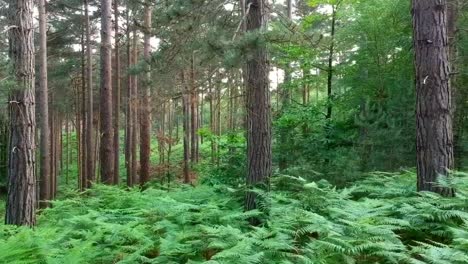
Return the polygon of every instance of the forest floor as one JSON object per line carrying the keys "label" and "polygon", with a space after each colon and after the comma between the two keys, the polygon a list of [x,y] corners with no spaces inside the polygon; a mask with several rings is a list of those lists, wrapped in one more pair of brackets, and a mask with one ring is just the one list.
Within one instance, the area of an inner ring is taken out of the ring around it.
{"label": "forest floor", "polygon": [[[468,177],[461,175],[456,178],[459,196],[451,199],[427,193],[416,193],[414,187],[415,175],[412,171],[397,174],[375,173],[350,188],[338,189],[323,181],[315,183],[299,178],[287,176],[275,176],[272,181],[272,189],[269,194],[258,192],[263,202],[261,210],[245,213],[243,207],[244,190],[231,187],[202,184],[196,187],[179,185],[168,188],[155,183],[145,190],[99,185],[83,193],[66,189],[52,207],[41,212],[35,230],[0,225],[0,263],[7,263],[338,263],[467,263],[468,228]],[[250,227],[247,220],[253,217],[261,219],[264,224],[259,227]]]}
{"label": "forest floor", "polygon": [[[458,173],[452,182],[457,188],[457,198],[445,198],[429,193],[417,193],[415,189],[416,175],[412,170],[398,173],[371,173],[348,188],[337,188],[325,181],[311,182],[299,177],[280,175],[273,176],[271,193],[257,192],[261,202],[259,211],[243,212],[245,191],[241,185],[225,183],[233,175],[222,175],[209,164],[202,164],[198,169],[198,182],[195,187],[180,184],[175,178],[178,173],[171,172],[170,185],[165,177],[151,182],[146,189],[96,185],[85,192],[76,191],[78,170],[75,161],[65,166],[59,178],[59,193],[51,208],[39,212],[37,228],[32,229],[0,225],[0,263],[97,263],[234,263],[323,263],[328,264],[357,263],[443,263],[451,264],[468,263],[468,175]],[[182,156],[182,146],[176,145],[171,159],[176,171]],[[251,227],[247,221],[255,216],[264,223],[258,227]],[[201,146],[202,155],[208,160],[210,147],[208,142]],[[122,156],[121,183],[125,182],[124,160]],[[4,198],[0,197],[0,214],[4,215]],[[158,157],[152,156],[152,164],[159,164]],[[242,164],[243,158],[229,160]],[[70,160],[77,160],[73,149]],[[157,144],[153,142],[152,148],[156,154]]]}

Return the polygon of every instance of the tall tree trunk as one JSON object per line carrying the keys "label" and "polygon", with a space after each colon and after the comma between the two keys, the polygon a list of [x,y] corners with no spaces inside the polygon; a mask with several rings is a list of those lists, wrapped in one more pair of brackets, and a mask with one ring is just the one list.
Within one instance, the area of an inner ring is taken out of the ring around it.
{"label": "tall tree trunk", "polygon": [[189,140],[190,136],[190,112],[189,114],[190,97],[187,84],[185,79],[185,75],[183,71],[181,71],[181,80],[183,89],[182,96],[183,118],[183,166],[184,182],[188,184],[191,182],[189,169],[190,151],[190,144]]}
{"label": "tall tree trunk", "polygon": [[70,140],[69,119],[69,115],[67,112],[65,131],[66,129],[66,168],[65,166],[66,172],[66,177],[65,182],[68,187],[69,181],[69,173],[70,155]]}
{"label": "tall tree trunk", "polygon": [[[80,191],[83,191],[86,187],[87,178],[85,174],[85,153],[86,149],[83,148],[85,140],[85,123],[86,115],[84,105],[85,107],[86,79],[86,70],[85,39],[85,27],[81,27],[81,37],[80,41],[81,47],[81,78],[79,83],[75,82],[77,98],[76,104],[77,114],[76,126],[77,130],[77,135],[78,143],[77,141],[78,150],[77,161],[79,175],[78,184]],[[82,12],[84,23],[82,24],[86,24],[86,17],[84,12]],[[86,2],[83,3],[84,8],[82,9],[86,9]]]}
{"label": "tall tree trunk", "polygon": [[[269,82],[269,75],[268,56],[266,46],[260,44],[247,61],[247,121],[248,125],[247,140],[247,165],[248,169],[246,182],[249,188],[258,187],[268,188],[269,184],[269,179],[272,173],[271,124],[271,112]],[[266,14],[265,10],[266,0],[248,0],[246,5],[250,5],[250,11],[247,17],[247,31],[261,33],[266,29]],[[246,196],[245,205],[246,210],[253,210],[259,208],[259,203],[257,195],[253,192],[249,191]],[[254,225],[259,224],[258,219],[251,219],[250,223]]]}
{"label": "tall tree trunk", "polygon": [[[215,124],[215,119],[214,102],[214,98],[215,96],[212,85],[212,76],[210,75],[208,80],[209,98],[210,119],[210,129],[212,134],[215,135],[215,129],[216,131]],[[214,137],[212,137],[211,140],[211,160],[212,164],[215,164],[215,156],[216,152],[215,143],[216,143]]]}
{"label": "tall tree trunk", "polygon": [[417,106],[416,110],[417,142],[417,165],[418,177],[417,186],[419,191],[431,191],[439,193],[445,196],[453,196],[455,192],[451,189],[438,187],[436,183],[439,175],[448,175],[448,170],[452,169],[454,164],[453,147],[452,116],[452,101],[449,80],[450,71],[449,56],[449,44],[447,32],[447,6],[445,0],[413,0],[413,15],[416,82]]}
{"label": "tall tree trunk", "polygon": [[9,1],[8,19],[9,21],[9,55],[16,84],[12,89],[9,98],[10,124],[10,150],[8,176],[9,180],[8,187],[8,193],[6,213],[6,224],[34,226],[35,222],[36,196],[36,181],[34,173],[35,169],[35,132],[36,128],[35,115],[35,89],[34,46],[34,29],[33,16],[34,0],[23,0],[21,1]]}
{"label": "tall tree trunk", "polygon": [[[50,189],[50,198],[52,199],[54,198],[55,180],[56,168],[55,164],[56,154],[56,139],[55,135],[56,131],[55,126],[55,121],[54,116],[55,118],[55,112],[52,107],[50,107],[49,124],[51,131],[50,135],[51,149],[50,166],[51,170]],[[51,97],[52,101],[54,100],[53,96]]]}
{"label": "tall tree trunk", "polygon": [[141,181],[141,185],[143,185],[149,181],[150,177],[150,161],[151,145],[150,141],[151,135],[151,107],[150,103],[151,93],[151,75],[150,71],[151,69],[150,64],[151,50],[150,46],[151,30],[151,24],[152,8],[148,0],[145,4],[144,27],[144,54],[143,54],[145,62],[145,77],[142,91],[140,121],[141,121],[140,128],[140,161]]}
{"label": "tall tree trunk", "polygon": [[198,110],[197,112],[198,93],[195,84],[194,61],[193,54],[191,59],[190,78],[190,107],[191,129],[190,128],[191,135],[191,160],[192,164],[196,164],[198,161],[198,137],[197,133],[198,127]]}
{"label": "tall tree trunk", "polygon": [[[326,118],[327,120],[331,119],[332,115],[332,102],[333,92],[332,88],[333,80],[333,64],[335,48],[335,35],[336,19],[337,7],[336,5],[332,5],[332,18],[331,25],[330,42],[328,58],[327,79],[327,98],[328,98]],[[304,88],[304,98],[308,98],[308,89]]]}
{"label": "tall tree trunk", "polygon": [[[285,150],[288,144],[287,145],[288,134],[288,130],[284,128],[281,128],[279,138],[279,145],[280,150],[279,157],[279,170],[282,171],[286,170],[288,167],[287,153]],[[290,97],[290,92],[288,86],[292,79],[291,72],[291,65],[288,63],[285,70],[285,75],[282,92],[282,105],[281,114],[283,115],[287,109],[290,103],[291,98]],[[292,0],[287,0],[287,14],[288,22],[292,24]]]}
{"label": "tall tree trunk", "polygon": [[463,122],[466,110],[464,106],[465,99],[466,97],[463,90],[460,86],[459,79],[455,73],[458,71],[459,65],[458,58],[459,60],[458,51],[458,35],[459,35],[457,27],[459,12],[459,7],[460,5],[458,0],[447,0],[447,21],[449,44],[449,57],[452,75],[450,77],[450,84],[454,100],[453,111],[454,122],[453,126],[454,138],[454,145],[455,169],[463,169],[463,146],[462,142],[464,129]]}
{"label": "tall tree trunk", "polygon": [[94,132],[93,122],[94,118],[93,89],[93,80],[92,76],[93,68],[92,56],[91,41],[91,37],[90,26],[91,28],[89,13],[89,7],[88,0],[84,0],[85,4],[86,36],[86,59],[87,63],[86,72],[86,86],[87,90],[86,107],[86,128],[85,132],[86,134],[83,140],[85,140],[86,144],[86,156],[85,175],[83,184],[85,188],[91,187],[92,182],[96,181],[95,173],[95,169],[94,138]]}
{"label": "tall tree trunk", "polygon": [[119,125],[120,119],[120,92],[121,88],[120,77],[120,47],[119,24],[119,9],[118,11],[119,4],[118,0],[114,0],[114,18],[115,50],[115,54],[114,63],[115,61],[114,70],[114,96],[113,100],[114,106],[114,171],[113,184],[119,184],[119,168],[120,170],[119,164],[120,152],[119,139],[120,129]]}
{"label": "tall tree trunk", "polygon": [[[219,139],[220,138],[222,133],[221,124],[221,91],[222,77],[223,77],[221,74],[218,84],[216,88],[216,119],[215,117],[216,135]],[[220,162],[220,151],[219,142],[217,142],[216,145],[216,163],[219,168]]]}
{"label": "tall tree trunk", "polygon": [[[138,169],[137,156],[138,129],[138,105],[139,101],[137,95],[138,97],[138,76],[134,75],[132,78],[132,87],[131,85],[132,93],[131,99],[132,111],[133,111],[132,116],[133,117],[132,124],[132,131],[133,129],[132,136],[131,144],[132,170],[133,168],[132,175],[132,181],[134,185],[140,183],[139,173],[137,173]],[[137,64],[138,58],[138,36],[137,31],[135,26],[133,30],[133,56],[132,54],[133,61],[133,65]]]}
{"label": "tall tree trunk", "polygon": [[106,184],[112,184],[114,177],[114,162],[113,133],[112,102],[112,58],[111,37],[112,33],[111,26],[111,0],[101,0],[101,76],[100,99],[100,159],[101,181]]}
{"label": "tall tree trunk", "polygon": [[[126,151],[127,185],[129,187],[133,186],[133,175],[132,150],[133,142],[132,144],[134,130],[133,127],[134,120],[133,113],[133,87],[132,89],[133,81],[133,76],[127,73],[127,101],[126,132]],[[132,62],[130,30],[130,20],[129,11],[127,5],[127,20],[126,18],[127,26],[126,32],[127,38],[127,71],[131,68]]]}
{"label": "tall tree trunk", "polygon": [[39,0],[38,4],[40,41],[39,54],[40,63],[39,82],[39,96],[37,105],[39,117],[40,141],[40,195],[41,207],[45,207],[48,205],[47,201],[50,200],[50,130],[48,122],[48,97],[47,50],[47,16],[45,4],[45,0]]}
{"label": "tall tree trunk", "polygon": [[78,188],[81,192],[82,191],[84,187],[83,182],[83,177],[81,164],[82,162],[81,156],[82,150],[81,146],[82,147],[81,143],[82,139],[81,119],[80,98],[79,85],[75,84],[75,109],[76,113],[75,120],[76,138],[77,160],[76,160],[78,172]]}

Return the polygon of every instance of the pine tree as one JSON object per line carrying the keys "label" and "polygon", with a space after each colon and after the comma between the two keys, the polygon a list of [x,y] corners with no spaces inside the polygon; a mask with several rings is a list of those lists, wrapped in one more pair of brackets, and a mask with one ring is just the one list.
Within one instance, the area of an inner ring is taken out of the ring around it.
{"label": "pine tree", "polygon": [[101,181],[106,184],[112,184],[114,177],[114,158],[113,129],[112,106],[112,69],[111,24],[112,17],[111,12],[111,0],[101,0],[101,71],[100,104],[100,157]]}
{"label": "pine tree", "polygon": [[8,192],[5,224],[34,226],[36,219],[35,213],[36,207],[35,151],[36,150],[35,139],[36,126],[35,119],[35,99],[34,38],[33,16],[34,0],[10,0],[8,12],[9,29],[9,55],[12,67],[12,73],[15,83],[10,93],[9,102],[9,108],[11,120],[10,135],[8,182]]}
{"label": "pine tree", "polygon": [[453,189],[437,187],[437,179],[439,175],[447,175],[454,165],[452,119],[452,100],[449,80],[450,78],[449,45],[447,30],[447,2],[443,0],[413,0],[413,19],[416,78],[417,102],[416,114],[417,120],[417,158],[418,180],[417,186],[419,191],[432,191],[447,196],[454,196]]}
{"label": "pine tree", "polygon": [[39,76],[39,88],[37,110],[38,110],[40,133],[40,194],[39,198],[42,203],[42,207],[47,205],[46,201],[50,200],[50,130],[48,122],[49,118],[48,107],[48,81],[47,66],[48,68],[47,59],[47,15],[45,3],[45,0],[39,0],[38,6],[39,20],[40,45],[39,50],[40,69]]}
{"label": "pine tree", "polygon": [[[271,112],[269,82],[269,75],[268,56],[265,44],[261,35],[266,28],[267,17],[266,12],[266,0],[250,0],[246,2],[247,18],[247,32],[253,34],[258,34],[255,49],[252,53],[247,62],[247,79],[246,83],[247,89],[247,166],[248,170],[247,175],[247,185],[249,188],[258,187],[267,187],[269,184],[269,178],[272,172],[271,125]],[[259,201],[257,196],[254,192],[250,191],[246,194],[245,208],[247,211],[259,208]],[[251,224],[258,224],[258,219],[252,219]]]}
{"label": "pine tree", "polygon": [[140,129],[140,158],[141,180],[141,184],[143,185],[149,181],[150,177],[150,166],[151,144],[150,140],[151,136],[151,107],[150,103],[151,91],[151,79],[150,66],[151,52],[150,48],[151,28],[151,22],[152,10],[151,3],[147,1],[144,8],[144,54],[143,54],[145,62],[145,77],[143,85],[141,101],[140,124],[141,128]]}

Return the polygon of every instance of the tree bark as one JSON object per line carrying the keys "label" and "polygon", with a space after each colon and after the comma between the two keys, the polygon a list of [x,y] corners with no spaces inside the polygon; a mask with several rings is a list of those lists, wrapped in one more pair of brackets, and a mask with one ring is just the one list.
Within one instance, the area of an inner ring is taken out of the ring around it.
{"label": "tree bark", "polygon": [[[131,146],[132,170],[133,168],[132,175],[132,181],[134,185],[140,183],[140,179],[137,172],[138,168],[137,157],[137,152],[138,130],[138,103],[139,103],[137,95],[138,95],[138,76],[134,75],[132,78],[132,83],[131,90],[132,88],[131,104],[133,113],[132,114],[133,119],[132,122],[132,131],[133,129],[132,136]],[[135,65],[138,60],[138,36],[137,31],[135,26],[133,32],[133,54],[132,56],[133,60],[132,64]]]}
{"label": "tree bark", "polygon": [[41,207],[45,207],[48,206],[48,200],[50,200],[50,130],[48,122],[48,90],[47,57],[47,16],[45,4],[45,0],[39,0],[38,4],[40,41],[39,54],[40,65],[39,80],[39,95],[37,107],[38,109],[40,136],[40,195]]}
{"label": "tree bark", "polygon": [[451,189],[438,187],[436,182],[439,175],[448,176],[448,171],[454,167],[452,119],[452,100],[449,79],[450,74],[449,51],[449,44],[447,30],[447,4],[445,0],[413,0],[413,15],[414,37],[417,104],[416,108],[417,144],[417,163],[418,179],[417,183],[418,191],[433,191],[445,196],[453,196],[455,192]]}
{"label": "tree bark", "polygon": [[69,118],[69,114],[67,113],[65,130],[66,136],[66,165],[65,167],[66,171],[66,175],[65,182],[68,187],[69,181],[69,174],[70,156],[70,141]]}
{"label": "tree bark", "polygon": [[151,93],[151,69],[150,65],[151,53],[150,41],[151,35],[151,24],[152,8],[147,0],[145,4],[144,27],[144,54],[143,54],[145,62],[145,76],[141,99],[140,128],[140,157],[141,185],[143,185],[149,181],[150,177],[150,164],[151,144],[150,140],[151,134],[151,107],[150,103]]}
{"label": "tree bark", "polygon": [[[327,94],[328,98],[326,119],[328,120],[331,119],[332,115],[332,107],[333,109],[332,102],[333,90],[332,86],[333,82],[333,63],[335,48],[335,37],[336,17],[337,7],[336,5],[332,5],[332,12],[331,31],[330,36],[331,40],[330,41],[328,62],[327,77]],[[308,92],[306,88],[304,88],[304,98],[307,98]],[[308,99],[304,99],[305,101]]]}
{"label": "tree bark", "polygon": [[30,0],[16,1],[9,1],[8,19],[9,21],[9,56],[13,71],[12,76],[14,76],[16,85],[12,89],[9,97],[10,127],[10,150],[8,176],[9,180],[8,187],[8,193],[6,213],[6,224],[33,226],[36,220],[35,216],[36,202],[35,155],[35,132],[36,128],[35,115],[35,100],[34,35],[33,15],[34,1]]}
{"label": "tree bark", "polygon": [[[134,130],[133,127],[134,120],[133,113],[133,87],[132,89],[133,81],[133,76],[127,73],[127,101],[126,132],[126,158],[127,180],[127,186],[133,186],[133,169],[132,156],[133,152],[132,150],[133,142],[132,144]],[[126,18],[127,26],[126,32],[127,38],[127,71],[129,70],[132,64],[132,52],[131,48],[130,27],[130,20],[129,11],[127,5],[127,20]]]}
{"label": "tree bark", "polygon": [[[55,112],[51,106],[49,112],[50,110],[49,121],[49,125],[51,129],[50,137],[51,147],[50,167],[51,169],[50,190],[50,198],[53,199],[54,197],[55,180],[56,168],[55,164],[56,154],[56,141],[55,132],[56,134],[55,126],[55,122],[54,115],[55,117]],[[52,100],[53,102],[54,98],[52,95]]]}
{"label": "tree bark", "polygon": [[198,93],[195,86],[194,59],[192,54],[191,62],[190,75],[190,108],[191,130],[190,128],[191,136],[191,160],[192,164],[198,163],[198,137],[197,133],[198,127]]}
{"label": "tree bark", "polygon": [[112,184],[114,177],[114,159],[113,136],[112,99],[112,56],[111,37],[112,33],[111,26],[111,0],[101,0],[101,76],[100,99],[100,159],[101,181],[105,184]]}
{"label": "tree bark", "polygon": [[[268,189],[269,181],[272,171],[271,126],[271,107],[270,102],[268,57],[267,50],[265,45],[259,45],[247,61],[247,124],[248,128],[247,135],[247,162],[248,171],[246,180],[248,188],[261,187]],[[266,27],[267,18],[265,10],[266,0],[248,0],[246,4],[250,7],[250,11],[247,16],[247,31],[261,33]],[[257,196],[254,192],[250,191],[246,194],[245,207],[246,211],[259,208],[259,201]],[[259,224],[258,219],[251,219],[250,222],[254,225]]]}
{"label": "tree bark", "polygon": [[[87,90],[86,105],[86,114],[85,135],[83,140],[86,142],[85,147],[86,151],[85,171],[84,175],[83,184],[84,188],[88,188],[91,187],[91,184],[96,181],[95,172],[95,154],[94,148],[95,146],[93,121],[94,119],[93,86],[93,75],[92,77],[93,70],[93,66],[92,57],[90,25],[89,8],[88,0],[84,0],[85,9],[86,31],[86,59],[87,63],[86,70],[86,86]],[[86,96],[83,95],[83,101]]]}
{"label": "tree bark", "polygon": [[189,104],[190,106],[189,99],[189,93],[187,85],[185,79],[185,75],[183,71],[181,71],[181,76],[182,90],[183,88],[182,95],[183,119],[183,165],[184,183],[188,184],[191,182],[189,169],[190,151],[190,144],[189,140],[190,136],[190,115]]}
{"label": "tree bark", "polygon": [[119,24],[119,9],[118,11],[119,4],[119,0],[114,0],[114,18],[115,48],[114,46],[115,51],[114,62],[115,62],[114,69],[114,97],[113,101],[114,105],[114,159],[114,171],[113,184],[119,184],[119,161],[120,155],[119,136],[120,128],[119,124],[120,120],[120,92],[121,88],[120,77],[120,47]]}

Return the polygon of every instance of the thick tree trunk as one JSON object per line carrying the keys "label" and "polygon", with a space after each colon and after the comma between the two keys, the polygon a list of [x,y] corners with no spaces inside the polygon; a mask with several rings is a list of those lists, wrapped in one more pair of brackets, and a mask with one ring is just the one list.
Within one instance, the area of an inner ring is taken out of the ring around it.
{"label": "thick tree trunk", "polygon": [[112,33],[111,26],[111,0],[101,0],[101,76],[100,99],[100,159],[101,181],[105,184],[112,184],[114,177],[114,162],[113,133],[112,102],[112,56],[111,37]]}
{"label": "thick tree trunk", "polygon": [[35,225],[36,194],[35,163],[35,132],[36,128],[35,115],[35,101],[34,34],[33,15],[34,1],[30,0],[16,1],[9,1],[8,19],[9,21],[9,55],[13,71],[12,74],[15,78],[16,86],[12,88],[9,99],[10,124],[10,150],[8,176],[9,180],[8,187],[8,193],[6,213],[6,224],[23,225],[31,226]]}
{"label": "thick tree trunk", "polygon": [[144,34],[144,54],[143,54],[145,62],[145,76],[141,99],[140,128],[140,160],[141,182],[142,186],[150,180],[150,161],[151,145],[150,141],[151,135],[151,107],[150,103],[151,93],[151,75],[150,71],[151,69],[150,64],[151,50],[150,46],[151,30],[151,24],[152,8],[149,2],[145,2],[145,8],[144,25],[145,29]]}
{"label": "thick tree trunk", "polygon": [[118,184],[119,182],[120,167],[119,166],[120,151],[119,140],[120,128],[119,124],[120,120],[120,92],[121,88],[120,77],[120,47],[119,24],[119,11],[118,9],[119,5],[118,0],[114,0],[114,18],[115,48],[114,46],[115,51],[114,62],[115,62],[114,69],[114,96],[113,100],[114,106],[114,165],[114,171],[113,184]]}
{"label": "thick tree trunk", "polygon": [[454,196],[454,190],[438,187],[436,183],[438,175],[448,175],[448,170],[452,169],[454,164],[453,147],[452,116],[452,101],[449,80],[450,73],[449,54],[449,44],[447,30],[447,4],[445,0],[413,0],[413,16],[416,80],[417,106],[416,110],[417,124],[417,159],[418,181],[417,186],[419,191],[431,191],[439,193],[445,196]]}
{"label": "thick tree trunk", "polygon": [[[247,185],[249,188],[258,187],[268,188],[269,184],[269,179],[272,173],[271,124],[271,112],[269,82],[269,77],[268,54],[265,46],[259,46],[253,53],[247,62],[247,124],[248,128],[247,135],[247,164],[248,162]],[[266,0],[250,0],[246,2],[250,7],[250,11],[247,17],[247,31],[261,33],[266,27],[266,20],[267,18],[265,10]],[[253,210],[259,208],[259,203],[258,198],[254,192],[248,192],[246,196],[245,205],[245,210]],[[251,224],[258,224],[258,219],[251,219]]]}
{"label": "thick tree trunk", "polygon": [[45,4],[45,0],[39,0],[38,4],[40,41],[39,54],[40,63],[38,103],[37,105],[39,119],[40,139],[40,195],[41,207],[45,207],[49,204],[46,202],[50,199],[50,129],[48,123],[48,96],[47,63],[47,16]]}

